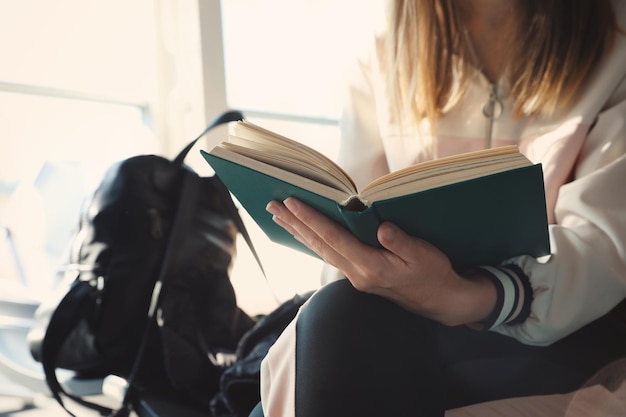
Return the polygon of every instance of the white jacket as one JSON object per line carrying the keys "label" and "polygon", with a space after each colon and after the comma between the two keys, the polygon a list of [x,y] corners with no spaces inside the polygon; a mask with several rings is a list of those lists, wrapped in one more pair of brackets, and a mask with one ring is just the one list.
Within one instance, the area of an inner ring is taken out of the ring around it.
{"label": "white jacket", "polygon": [[[438,157],[487,147],[517,144],[529,160],[543,164],[552,253],[548,258],[538,260],[525,255],[509,260],[524,272],[514,279],[528,279],[532,288],[532,302],[529,316],[520,324],[505,324],[515,311],[503,311],[493,330],[513,337],[527,344],[546,345],[558,340],[608,312],[626,297],[626,35],[619,33],[611,54],[599,64],[581,92],[579,101],[567,111],[549,117],[515,120],[512,116],[507,84],[502,82],[497,85],[498,95],[502,101],[502,112],[493,122],[490,139],[485,136],[490,122],[483,114],[483,106],[488,102],[492,86],[478,70],[472,78],[472,85],[461,101],[442,116],[436,133]],[[339,162],[361,186],[385,173],[431,157],[427,149],[432,137],[400,134],[390,115],[383,74],[375,58],[375,51],[359,61],[356,76],[351,80],[348,98],[341,122],[343,142],[340,151]],[[502,285],[506,293],[499,307],[519,310],[525,300],[515,300],[515,285]],[[626,29],[626,1],[614,0],[620,27]]]}

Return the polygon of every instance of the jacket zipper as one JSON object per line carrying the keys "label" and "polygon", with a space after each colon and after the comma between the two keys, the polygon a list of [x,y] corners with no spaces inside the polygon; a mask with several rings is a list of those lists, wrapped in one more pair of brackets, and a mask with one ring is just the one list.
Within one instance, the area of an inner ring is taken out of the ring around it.
{"label": "jacket zipper", "polygon": [[485,144],[487,148],[491,148],[493,141],[493,133],[494,121],[501,115],[503,108],[503,104],[498,97],[497,85],[494,83],[492,83],[488,101],[483,107],[483,114],[487,119],[485,137]]}

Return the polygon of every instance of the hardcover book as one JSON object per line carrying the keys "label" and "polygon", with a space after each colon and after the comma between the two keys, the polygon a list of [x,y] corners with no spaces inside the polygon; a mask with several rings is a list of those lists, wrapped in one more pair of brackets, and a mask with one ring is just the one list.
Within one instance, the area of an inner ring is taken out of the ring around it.
{"label": "hardcover book", "polygon": [[488,149],[422,162],[378,178],[359,191],[346,172],[328,157],[301,143],[246,121],[235,122],[228,140],[220,143],[208,152],[201,150],[202,155],[246,211],[272,241],[307,252],[312,253],[289,233],[273,222],[272,215],[264,209],[269,201],[295,197],[329,217],[367,244],[381,247],[376,236],[380,222],[391,221],[411,235],[426,240],[447,254],[454,265],[496,264],[517,255],[544,256],[550,252],[542,166],[530,161],[513,146]]}

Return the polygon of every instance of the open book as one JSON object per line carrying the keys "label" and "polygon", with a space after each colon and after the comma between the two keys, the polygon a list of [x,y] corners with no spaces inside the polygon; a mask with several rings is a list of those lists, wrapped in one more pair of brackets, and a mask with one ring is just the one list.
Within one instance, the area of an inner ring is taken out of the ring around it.
{"label": "open book", "polygon": [[274,241],[307,251],[299,242],[273,222],[265,207],[270,200],[283,200],[292,195],[322,212],[353,232],[361,240],[372,245],[379,245],[375,235],[381,221],[392,221],[410,234],[427,240],[445,252],[457,264],[500,262],[509,257],[525,254],[539,256],[548,254],[547,219],[541,165],[532,163],[514,146],[483,150],[420,163],[380,177],[359,191],[346,172],[328,157],[303,144],[246,121],[234,123],[229,140],[219,144],[209,152],[200,151],[216,173],[264,232]]}

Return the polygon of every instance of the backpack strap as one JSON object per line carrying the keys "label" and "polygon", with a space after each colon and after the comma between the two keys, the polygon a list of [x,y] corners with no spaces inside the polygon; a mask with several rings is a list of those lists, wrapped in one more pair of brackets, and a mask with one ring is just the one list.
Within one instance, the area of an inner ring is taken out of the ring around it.
{"label": "backpack strap", "polygon": [[[259,256],[254,246],[250,236],[240,215],[238,209],[234,203],[226,186],[216,174],[214,178],[217,190],[225,206],[239,231],[242,235],[254,257],[260,269],[266,280],[268,279]],[[274,298],[278,299],[274,294]]]}
{"label": "backpack strap", "polygon": [[152,333],[155,329],[155,318],[161,295],[161,291],[165,282],[172,264],[178,257],[177,255],[185,235],[190,226],[198,192],[198,182],[193,180],[193,173],[185,171],[181,190],[169,239],[165,251],[158,277],[153,288],[150,304],[147,316],[147,321],[139,348],[129,375],[126,379],[127,387],[123,399],[121,408],[115,411],[111,416],[122,417],[130,415],[131,404],[136,393],[134,383],[138,375]]}
{"label": "backpack strap", "polygon": [[113,410],[84,400],[65,391],[58,380],[56,374],[58,354],[71,333],[81,320],[89,313],[90,300],[97,296],[98,289],[94,288],[91,281],[75,280],[68,291],[54,311],[47,326],[41,349],[41,360],[46,381],[52,395],[70,416],[75,416],[67,408],[62,399],[62,394],[82,405],[95,410],[104,415]]}
{"label": "backpack strap", "polygon": [[177,156],[173,161],[175,164],[182,165],[187,155],[200,138],[201,138],[211,130],[219,125],[230,122],[241,120],[244,118],[242,113],[233,109],[232,111],[227,111],[218,116],[210,123],[208,125],[203,132],[190,142]]}
{"label": "backpack strap", "polygon": [[[267,275],[243,221],[240,216],[239,212],[232,199],[228,190],[219,177],[215,174],[214,180],[221,198],[228,212],[252,253],[264,277],[267,281]],[[240,111],[234,110],[224,112],[218,116],[206,127],[204,131],[189,143],[177,156],[173,161],[176,164],[182,165],[186,157],[198,140],[215,127],[221,124],[245,119],[243,115]],[[278,302],[278,298],[274,293],[273,295]]]}
{"label": "backpack strap", "polygon": [[[179,258],[178,254],[191,223],[199,191],[198,182],[194,180],[194,173],[185,171],[171,232],[158,277],[153,289],[146,325],[140,347],[127,380],[127,388],[123,400],[121,408],[115,411],[111,416],[124,417],[129,415],[132,402],[136,393],[134,387],[134,381],[138,374],[151,334],[154,330],[155,318],[161,296],[161,292],[173,262]],[[265,273],[258,255],[252,243],[251,239],[226,187],[218,178],[214,177],[217,181],[217,188],[221,198],[240,232],[244,237],[265,277]],[[241,113],[234,111],[224,113],[213,121],[203,132],[183,149],[175,159],[174,163],[182,165],[185,156],[200,138],[210,130],[220,124],[243,119]]]}

